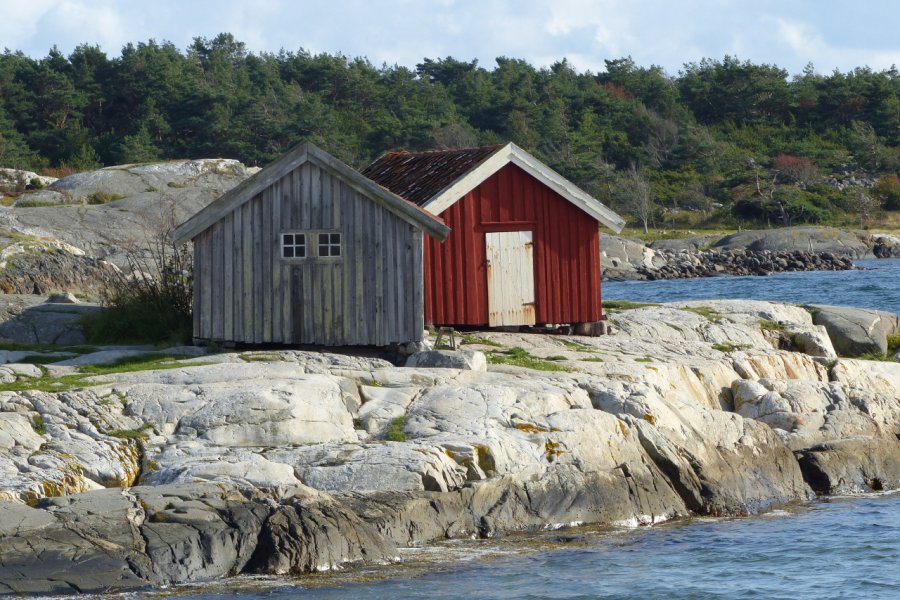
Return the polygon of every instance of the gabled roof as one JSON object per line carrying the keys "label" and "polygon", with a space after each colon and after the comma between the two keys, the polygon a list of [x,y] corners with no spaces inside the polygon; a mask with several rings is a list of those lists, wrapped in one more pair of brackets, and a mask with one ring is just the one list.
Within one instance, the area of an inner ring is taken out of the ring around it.
{"label": "gabled roof", "polygon": [[404,198],[420,206],[426,205],[431,199],[504,146],[494,145],[483,147],[457,150],[418,152],[397,151],[388,152],[363,170],[362,174]]}
{"label": "gabled roof", "polygon": [[433,214],[438,215],[461,199],[469,192],[509,163],[514,164],[615,232],[619,233],[626,223],[623,218],[555,171],[513,143],[469,149],[411,153],[407,152],[388,152],[363,170],[364,175]]}
{"label": "gabled roof", "polygon": [[451,232],[441,219],[374,182],[311,143],[303,142],[205,207],[175,229],[172,236],[176,246],[185,243],[204,231],[236,208],[245,203],[305,162],[310,162],[334,175],[348,185],[409,223],[441,241]]}

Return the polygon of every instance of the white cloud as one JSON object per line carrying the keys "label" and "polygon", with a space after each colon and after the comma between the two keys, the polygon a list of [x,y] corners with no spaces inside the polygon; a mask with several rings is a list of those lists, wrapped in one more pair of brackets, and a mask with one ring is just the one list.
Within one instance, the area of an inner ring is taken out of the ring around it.
{"label": "white cloud", "polygon": [[84,2],[64,1],[59,3],[41,19],[41,24],[56,32],[67,41],[79,39],[90,44],[98,44],[109,49],[120,47],[129,40],[131,27],[138,29],[132,21],[128,26],[115,7],[107,4],[91,4]]}
{"label": "white cloud", "polygon": [[42,16],[51,9],[54,4],[53,0],[33,0],[29,2],[23,2],[19,0],[0,0],[0,14],[3,20],[3,37],[2,44],[13,50],[26,49],[32,39],[39,35],[38,23]]}
{"label": "white cloud", "polygon": [[[41,58],[54,43],[66,54],[80,43],[99,44],[109,55],[116,55],[125,43],[167,39],[184,49],[194,37],[209,37],[228,31],[254,51],[296,50],[302,47],[319,52],[339,53],[413,67],[424,58],[451,56],[461,60],[476,59],[489,69],[497,56],[519,57],[544,67],[565,57],[578,69],[603,70],[605,60],[631,55],[639,66],[660,65],[673,75],[687,62],[733,54],[747,61],[775,63],[796,74],[811,60],[820,71],[847,70],[865,63],[880,70],[900,61],[900,44],[893,29],[900,20],[900,3],[888,0],[852,4],[843,0],[806,0],[786,3],[781,0],[759,0],[753,4],[731,0],[522,0],[513,3],[505,0],[299,0],[160,0],[150,3],[121,0],[0,0],[0,12],[4,20],[3,44]],[[837,14],[849,16],[838,22]]]}

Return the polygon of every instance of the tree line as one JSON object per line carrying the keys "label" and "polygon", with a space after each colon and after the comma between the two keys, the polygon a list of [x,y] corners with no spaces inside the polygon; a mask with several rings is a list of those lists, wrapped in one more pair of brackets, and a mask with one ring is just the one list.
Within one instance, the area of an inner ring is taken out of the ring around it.
{"label": "tree line", "polygon": [[514,141],[600,199],[632,214],[645,226],[683,220],[694,226],[704,220],[734,223],[828,222],[900,208],[900,76],[896,68],[880,71],[861,66],[849,72],[817,73],[811,64],[796,76],[775,65],[753,63],[729,56],[687,64],[674,76],[657,66],[641,67],[630,58],[606,59],[603,73],[580,72],[565,60],[539,69],[520,59],[501,57],[490,68],[452,58],[426,58],[413,69],[396,65],[374,65],[366,59],[298,50],[256,54],[228,33],[210,39],[196,38],[186,50],[152,40],[124,46],[119,56],[109,57],[98,46],[80,45],[68,57],[55,48],[38,60],[7,49],[0,57],[0,165],[60,174],[107,165],[191,157],[227,157],[262,166],[302,140],[310,140],[350,164],[360,168],[386,150],[453,148]]}

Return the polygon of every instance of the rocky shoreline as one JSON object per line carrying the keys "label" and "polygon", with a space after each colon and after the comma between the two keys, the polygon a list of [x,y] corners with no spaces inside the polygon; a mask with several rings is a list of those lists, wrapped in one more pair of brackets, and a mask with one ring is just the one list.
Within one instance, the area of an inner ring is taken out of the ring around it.
{"label": "rocky shoreline", "polygon": [[659,253],[665,261],[665,265],[658,267],[639,266],[636,270],[637,276],[647,280],[704,277],[727,275],[745,276],[750,275],[762,276],[780,272],[813,271],[830,271],[849,270],[855,268],[850,258],[836,256],[829,252],[813,253],[796,250],[779,252],[743,250],[716,250],[696,252],[685,250],[664,250]]}
{"label": "rocky shoreline", "polygon": [[48,357],[40,367],[22,362],[28,353],[6,351],[0,399],[0,593],[73,593],[136,589],[250,573],[289,574],[398,561],[401,549],[448,538],[500,536],[507,532],[582,524],[640,526],[693,515],[744,515],[822,495],[900,488],[900,364],[838,357],[834,349],[865,328],[877,348],[900,330],[897,315],[818,306],[812,310],[769,302],[711,301],[642,307],[610,315],[617,335],[595,338],[490,332],[469,335],[463,352],[434,354],[429,362],[444,368],[398,367],[382,359],[301,351],[230,352],[180,359],[176,348],[148,363],[145,370],[107,368],[102,374],[81,373],[79,365],[112,362],[126,350],[62,349],[71,355]]}
{"label": "rocky shoreline", "polygon": [[900,257],[900,238],[892,235],[814,227],[750,231],[723,236],[697,236],[667,240],[658,240],[646,245],[640,241],[612,236],[601,236],[601,264],[604,280],[650,280],[734,275],[741,276],[750,275],[763,276],[773,273],[793,271],[845,270],[854,269],[852,260],[864,258],[889,258]]}

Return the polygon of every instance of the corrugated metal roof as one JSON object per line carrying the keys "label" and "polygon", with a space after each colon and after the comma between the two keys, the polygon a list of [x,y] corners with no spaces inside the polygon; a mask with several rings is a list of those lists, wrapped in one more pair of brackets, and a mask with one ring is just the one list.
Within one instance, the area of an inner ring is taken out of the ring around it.
{"label": "corrugated metal roof", "polygon": [[362,171],[363,175],[401,197],[420,206],[422,206],[461,177],[465,175],[504,146],[502,144],[475,148],[453,150],[418,152],[395,151],[386,153]]}

